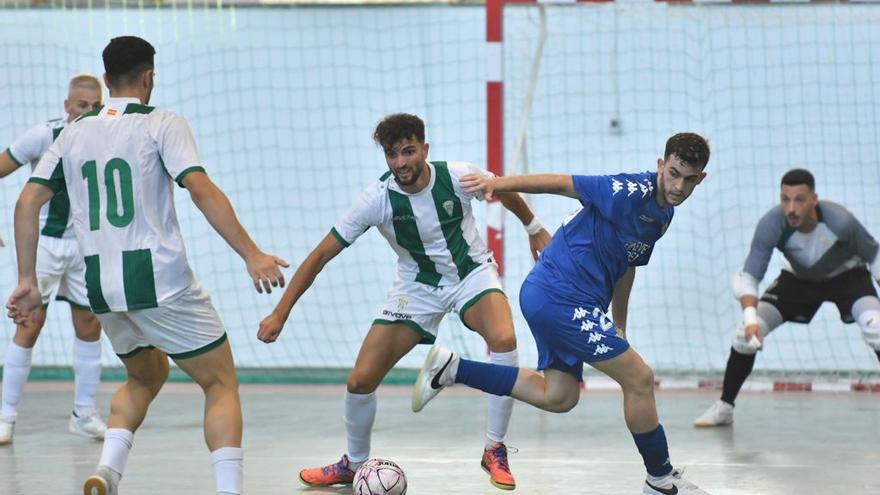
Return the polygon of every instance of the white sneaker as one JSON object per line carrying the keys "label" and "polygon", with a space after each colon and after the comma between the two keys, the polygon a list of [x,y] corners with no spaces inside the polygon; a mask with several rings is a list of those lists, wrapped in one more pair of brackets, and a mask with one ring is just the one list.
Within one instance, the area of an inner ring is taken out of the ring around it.
{"label": "white sneaker", "polygon": [[708,427],[729,425],[733,423],[733,414],[734,406],[719,399],[700,416],[694,420],[693,425],[699,427]]}
{"label": "white sneaker", "polygon": [[120,477],[107,466],[99,466],[94,474],[85,481],[83,487],[83,495],[118,495],[118,485]]}
{"label": "white sneaker", "polygon": [[79,416],[74,412],[72,412],[69,423],[69,432],[81,436],[94,439],[103,439],[106,431],[107,427],[95,409],[88,413]]}
{"label": "white sneaker", "polygon": [[674,469],[669,475],[654,481],[646,480],[642,495],[710,495],[709,493],[701,489],[694,484],[683,478],[683,469]]}
{"label": "white sneaker", "polygon": [[454,384],[455,375],[453,370],[457,370],[459,358],[452,352],[439,346],[434,345],[429,352],[417,378],[412,394],[412,411],[417,412],[422,410],[424,406],[444,388]]}
{"label": "white sneaker", "polygon": [[15,419],[0,415],[0,445],[12,444],[15,423]]}

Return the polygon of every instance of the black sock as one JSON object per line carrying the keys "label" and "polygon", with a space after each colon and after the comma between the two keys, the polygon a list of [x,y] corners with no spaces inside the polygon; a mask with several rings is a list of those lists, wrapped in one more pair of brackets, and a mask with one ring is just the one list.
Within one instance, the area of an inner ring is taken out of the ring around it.
{"label": "black sock", "polygon": [[756,356],[755,354],[745,354],[737,352],[735,349],[731,348],[731,352],[728,360],[723,383],[723,388],[721,400],[733,405],[736,398],[743,384],[751,372],[753,368]]}

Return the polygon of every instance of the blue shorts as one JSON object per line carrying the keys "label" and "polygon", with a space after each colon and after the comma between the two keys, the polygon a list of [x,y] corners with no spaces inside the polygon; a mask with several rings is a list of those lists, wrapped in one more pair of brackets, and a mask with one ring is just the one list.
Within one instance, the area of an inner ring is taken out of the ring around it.
{"label": "blue shorts", "polygon": [[583,363],[603,361],[613,358],[626,351],[630,347],[627,341],[617,335],[617,327],[599,306],[585,302],[581,305],[573,304],[556,297],[546,289],[533,283],[526,281],[520,290],[520,307],[535,339],[539,355],[538,370],[555,369],[572,374],[582,381]]}

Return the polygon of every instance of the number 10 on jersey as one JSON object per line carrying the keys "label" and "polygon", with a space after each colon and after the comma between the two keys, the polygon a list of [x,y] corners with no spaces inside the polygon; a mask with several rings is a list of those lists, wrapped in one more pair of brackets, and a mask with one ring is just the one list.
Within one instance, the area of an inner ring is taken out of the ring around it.
{"label": "number 10 on jersey", "polygon": [[[109,160],[104,168],[104,182],[107,195],[106,200],[106,216],[109,223],[116,227],[121,228],[130,224],[134,216],[134,203],[131,166],[122,158],[114,158]],[[87,182],[89,205],[89,218],[90,230],[98,230],[100,226],[100,219],[101,201],[99,187],[99,173],[96,162],[92,160],[84,163],[82,169],[83,179]],[[119,186],[117,191],[117,180]]]}

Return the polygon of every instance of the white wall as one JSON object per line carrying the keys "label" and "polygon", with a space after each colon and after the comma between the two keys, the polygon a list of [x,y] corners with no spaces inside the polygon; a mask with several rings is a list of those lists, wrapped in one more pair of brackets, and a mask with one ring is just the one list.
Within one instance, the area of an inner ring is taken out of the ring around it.
{"label": "white wall", "polygon": [[[849,5],[729,7],[644,5],[583,5],[548,9],[549,37],[529,128],[528,170],[597,173],[650,169],[670,134],[691,129],[709,136],[714,150],[707,180],[678,212],[668,235],[659,243],[650,267],[638,271],[628,332],[634,345],[656,368],[702,371],[723,369],[737,308],[728,288],[729,275],[741,266],[756,219],[776,201],[778,179],[787,168],[806,165],[817,175],[819,196],[844,202],[875,233],[880,225],[877,210],[880,72],[879,8]],[[298,264],[362,189],[385,170],[381,153],[370,140],[374,125],[384,115],[398,110],[425,117],[432,158],[485,162],[484,16],[482,7],[431,7],[263,8],[224,10],[3,10],[0,24],[0,143],[8,143],[29,125],[61,115],[66,80],[76,72],[101,72],[100,52],[111,36],[137,33],[157,47],[157,86],[152,101],[188,117],[210,174],[230,196],[242,220],[263,248]],[[177,202],[191,261],[227,325],[239,366],[350,366],[363,336],[395,273],[392,251],[372,232],[332,262],[294,311],[280,342],[267,346],[254,339],[257,326],[279,297],[254,294],[241,261],[223,244],[180,189]],[[789,325],[774,335],[757,366],[777,369],[878,370],[876,359],[861,342],[857,327],[840,325],[834,308],[828,306],[809,327]],[[512,147],[537,30],[536,7],[511,7],[506,11],[507,149]],[[63,304],[56,304],[34,357],[35,364],[68,364],[72,334]],[[509,217],[507,287],[513,303],[529,266],[523,233]],[[27,175],[23,172],[0,183],[0,234],[11,244],[12,205]],[[485,347],[450,316],[440,340],[479,357]],[[532,203],[549,227],[576,206],[570,199],[538,197]],[[0,252],[0,292],[7,295],[14,283],[14,252],[9,246]],[[534,344],[514,305],[523,364],[535,363]],[[610,133],[607,121],[619,116],[624,132]],[[403,366],[418,367],[423,350],[405,359]],[[107,350],[105,363],[116,360]]]}

